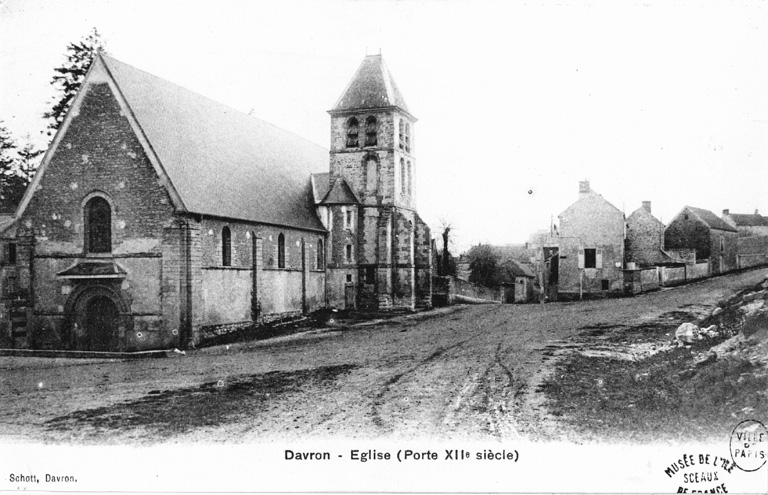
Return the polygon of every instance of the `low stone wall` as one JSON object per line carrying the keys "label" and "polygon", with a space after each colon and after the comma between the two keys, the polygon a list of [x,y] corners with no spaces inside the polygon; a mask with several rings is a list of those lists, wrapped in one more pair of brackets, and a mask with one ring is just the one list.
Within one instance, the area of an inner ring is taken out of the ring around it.
{"label": "low stone wall", "polygon": [[687,280],[692,280],[704,278],[710,276],[709,261],[700,262],[693,265],[687,266],[687,271],[686,276]]}
{"label": "low stone wall", "polygon": [[684,284],[686,281],[686,267],[659,267],[660,275],[659,277],[661,286],[665,286],[665,287]]}
{"label": "low stone wall", "polygon": [[433,306],[442,306],[456,303],[456,296],[462,296],[463,301],[475,300],[479,302],[502,302],[503,294],[503,290],[483,287],[454,277],[432,277],[432,282]]}
{"label": "low stone wall", "polygon": [[645,292],[659,289],[660,286],[659,281],[658,270],[655,268],[651,268],[649,269],[645,269],[640,271],[640,276],[641,290]]}
{"label": "low stone wall", "polygon": [[746,268],[764,265],[768,264],[768,237],[743,237],[737,239],[737,268],[741,269]]}
{"label": "low stone wall", "polygon": [[632,295],[659,289],[659,271],[655,266],[654,268],[625,270],[624,273],[624,295]]}

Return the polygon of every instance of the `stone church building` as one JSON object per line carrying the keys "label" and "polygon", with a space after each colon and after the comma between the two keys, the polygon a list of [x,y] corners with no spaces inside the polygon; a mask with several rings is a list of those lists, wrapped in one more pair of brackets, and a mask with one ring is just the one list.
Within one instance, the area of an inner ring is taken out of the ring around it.
{"label": "stone church building", "polygon": [[329,151],[290,133],[104,55],[97,56],[13,219],[18,307],[27,307],[23,333],[2,327],[3,336],[15,347],[129,351],[189,346],[221,333],[328,308],[409,309],[429,306],[431,297],[430,231],[416,212],[414,140],[415,121],[380,55],[367,56],[330,113],[331,146]]}

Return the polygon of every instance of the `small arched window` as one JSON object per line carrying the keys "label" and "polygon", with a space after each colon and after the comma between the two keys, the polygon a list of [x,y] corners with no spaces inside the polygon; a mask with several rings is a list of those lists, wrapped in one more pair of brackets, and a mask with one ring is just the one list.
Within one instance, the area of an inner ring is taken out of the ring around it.
{"label": "small arched window", "polygon": [[407,172],[405,162],[402,157],[400,160],[400,181],[401,185],[400,189],[402,194],[407,194]]}
{"label": "small arched window", "polygon": [[231,232],[228,226],[224,226],[222,230],[221,243],[222,241],[222,266],[231,266]]}
{"label": "small arched window", "polygon": [[377,122],[375,116],[369,116],[366,120],[366,126],[365,131],[366,135],[365,142],[365,146],[377,146]]}
{"label": "small arched window", "polygon": [[285,236],[281,233],[278,237],[278,268],[285,268]]}
{"label": "small arched window", "polygon": [[407,122],[405,125],[405,151],[409,153],[410,153],[410,126]]}
{"label": "small arched window", "polygon": [[85,223],[86,243],[87,252],[92,253],[111,253],[111,208],[107,200],[98,196],[92,198],[86,203],[85,212]]}
{"label": "small arched window", "polygon": [[404,120],[400,118],[399,123],[399,138],[398,140],[400,149],[404,149]]}
{"label": "small arched window", "polygon": [[319,270],[323,270],[325,267],[325,254],[323,240],[318,238],[317,247],[317,251],[316,268]]}
{"label": "small arched window", "polygon": [[347,131],[346,148],[354,148],[359,146],[359,124],[358,120],[354,116],[348,120],[347,127]]}

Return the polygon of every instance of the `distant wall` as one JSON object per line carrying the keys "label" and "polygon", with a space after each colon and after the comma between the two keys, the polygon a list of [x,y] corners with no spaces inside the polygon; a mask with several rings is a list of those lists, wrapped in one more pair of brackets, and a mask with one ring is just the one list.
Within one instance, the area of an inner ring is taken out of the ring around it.
{"label": "distant wall", "polygon": [[686,276],[688,280],[692,280],[709,277],[710,271],[709,262],[705,261],[706,262],[699,262],[693,265],[688,266]]}
{"label": "distant wall", "polygon": [[768,237],[740,237],[737,241],[737,269],[746,268],[768,264]]}
{"label": "distant wall", "polygon": [[660,274],[659,278],[661,286],[671,286],[683,284],[686,280],[686,267],[660,267],[659,270]]}
{"label": "distant wall", "polygon": [[433,305],[440,306],[456,303],[456,295],[470,298],[497,302],[501,302],[503,297],[503,291],[499,289],[495,289],[484,287],[453,277],[432,277],[432,289]]}

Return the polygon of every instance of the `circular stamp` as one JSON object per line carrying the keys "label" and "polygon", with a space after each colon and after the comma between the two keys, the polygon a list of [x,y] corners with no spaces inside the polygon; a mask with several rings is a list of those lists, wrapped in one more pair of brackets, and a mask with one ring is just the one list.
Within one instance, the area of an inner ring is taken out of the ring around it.
{"label": "circular stamp", "polygon": [[743,471],[750,472],[758,470],[764,465],[768,459],[768,430],[764,424],[756,420],[744,420],[735,427],[731,435],[730,442],[730,450],[732,459],[735,465]]}

